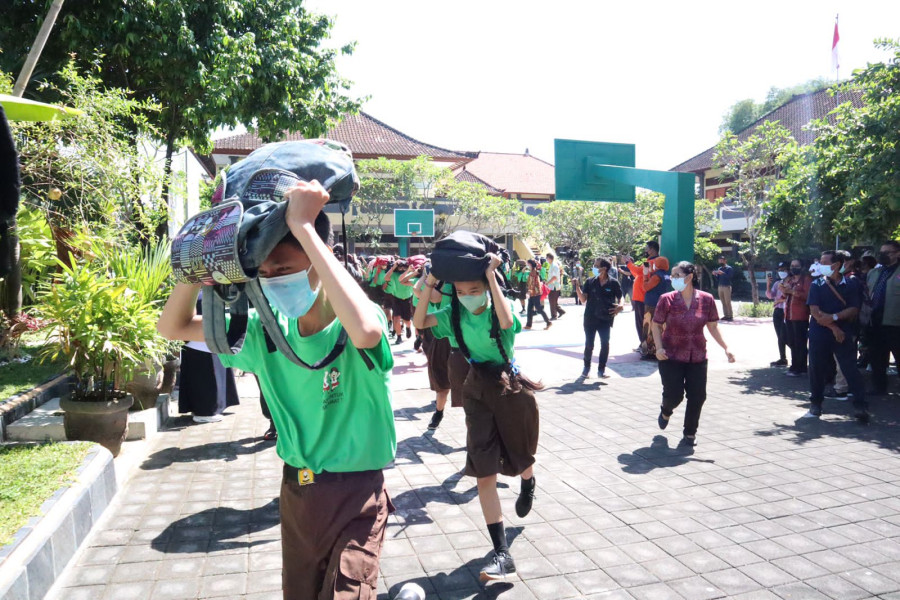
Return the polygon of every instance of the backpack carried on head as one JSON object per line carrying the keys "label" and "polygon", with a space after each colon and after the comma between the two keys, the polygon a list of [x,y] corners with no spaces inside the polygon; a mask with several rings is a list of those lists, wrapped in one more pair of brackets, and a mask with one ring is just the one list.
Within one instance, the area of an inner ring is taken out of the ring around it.
{"label": "backpack carried on head", "polygon": [[503,265],[508,264],[510,260],[508,252],[488,237],[475,233],[461,230],[452,233],[437,241],[431,254],[431,271],[437,279],[450,282],[471,281],[482,280],[490,263],[489,252],[498,255],[503,263],[495,272],[502,288],[507,291],[508,287]]}
{"label": "backpack carried on head", "polygon": [[[292,351],[260,286],[257,275],[259,267],[273,249],[290,231],[285,219],[287,204],[284,193],[299,182],[317,180],[330,194],[329,203],[338,203],[343,217],[360,185],[348,147],[330,139],[266,144],[218,175],[212,199],[213,207],[188,219],[172,243],[172,266],[177,282],[210,285],[213,293],[203,294],[203,330],[207,345],[215,353],[230,355],[239,351],[246,333],[247,315],[251,304],[258,311],[270,351],[279,350],[296,364],[313,369],[323,368],[342,352],[348,336],[342,329],[336,346],[329,355],[314,365],[307,364]],[[230,326],[226,332],[226,303],[231,315]]]}

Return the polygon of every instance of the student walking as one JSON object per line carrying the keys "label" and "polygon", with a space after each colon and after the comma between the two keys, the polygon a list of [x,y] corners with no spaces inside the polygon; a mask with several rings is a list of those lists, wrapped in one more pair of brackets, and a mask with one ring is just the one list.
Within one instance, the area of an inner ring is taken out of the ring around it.
{"label": "student walking", "polygon": [[671,280],[674,291],[664,294],[657,303],[651,330],[656,343],[656,352],[663,389],[661,409],[658,419],[659,428],[665,429],[675,409],[687,398],[682,441],[678,445],[689,447],[695,446],[701,411],[706,399],[707,366],[706,340],[703,329],[708,329],[712,337],[725,352],[730,364],[735,361],[716,325],[719,319],[713,295],[695,289],[695,265],[686,261],[678,263],[672,271]]}
{"label": "student walking", "polygon": [[538,441],[539,415],[533,391],[542,388],[523,376],[516,366],[513,352],[515,336],[521,329],[521,324],[513,309],[512,303],[504,297],[496,272],[502,261],[497,255],[486,251],[497,247],[490,240],[468,232],[457,232],[441,241],[450,240],[446,247],[469,248],[467,256],[441,253],[441,242],[436,245],[432,257],[434,274],[429,274],[424,288],[428,294],[437,284],[436,275],[453,282],[456,291],[450,306],[429,315],[424,304],[420,303],[414,315],[415,327],[423,329],[431,328],[436,338],[452,337],[471,365],[463,390],[467,429],[466,475],[476,477],[479,499],[494,551],[491,561],[480,572],[481,581],[504,579],[517,570],[507,543],[497,483],[497,475],[521,476],[520,493],[515,506],[517,515],[524,518],[531,510],[535,489],[534,464]]}
{"label": "student walking", "polygon": [[[385,487],[382,469],[394,459],[396,447],[390,380],[393,362],[384,313],[370,301],[330,250],[331,224],[323,209],[330,196],[317,181],[301,181],[286,191],[285,221],[290,230],[259,266],[260,285],[293,352],[312,368],[300,367],[280,352],[269,350],[258,310],[250,309],[243,346],[236,355],[219,355],[225,365],[256,373],[278,431],[276,451],[285,462],[280,497],[283,598],[290,600],[375,598],[380,556],[387,519],[393,508]],[[157,326],[167,339],[204,340],[202,319],[193,310],[200,285],[176,284]]]}
{"label": "student walking", "polygon": [[611,265],[609,261],[597,258],[592,269],[593,276],[585,282],[583,287],[576,283],[576,295],[585,304],[584,321],[585,340],[583,378],[589,378],[595,337],[599,334],[601,345],[598,361],[597,376],[601,378],[607,378],[605,371],[609,353],[610,334],[615,316],[623,310],[621,288],[618,282],[609,276]]}
{"label": "student walking", "polygon": [[552,323],[544,310],[542,292],[542,282],[540,276],[540,272],[534,260],[529,260],[530,271],[528,279],[528,307],[527,322],[525,327],[526,331],[532,329],[532,323],[535,314],[540,314],[544,320],[545,324],[545,329],[549,329]]}
{"label": "student walking", "polygon": [[547,255],[547,260],[549,264],[547,279],[547,285],[550,290],[549,296],[550,314],[551,319],[555,320],[566,313],[559,306],[559,299],[561,294],[562,282],[562,272],[559,264],[553,254],[548,252]]}

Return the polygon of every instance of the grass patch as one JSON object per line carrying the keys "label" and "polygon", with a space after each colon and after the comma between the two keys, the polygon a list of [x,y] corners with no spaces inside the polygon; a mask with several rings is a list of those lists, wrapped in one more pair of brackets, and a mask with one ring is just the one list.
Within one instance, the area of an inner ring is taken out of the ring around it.
{"label": "grass patch", "polygon": [[770,302],[761,302],[757,305],[755,305],[751,302],[741,302],[737,304],[736,311],[737,315],[746,317],[759,318],[765,317],[770,318],[772,317],[774,309],[774,303]]}
{"label": "grass patch", "polygon": [[77,443],[52,443],[33,446],[0,446],[0,546],[12,543],[13,535],[32,517],[40,515],[40,506],[60,488],[74,481],[74,474],[93,444],[81,442]]}
{"label": "grass patch", "polygon": [[31,355],[31,360],[25,363],[11,362],[0,367],[0,401],[18,393],[31,389],[65,370],[66,364],[64,360],[59,360],[51,362],[41,362],[39,357],[43,348],[47,343],[47,334],[42,332],[23,334],[20,346],[21,353]]}

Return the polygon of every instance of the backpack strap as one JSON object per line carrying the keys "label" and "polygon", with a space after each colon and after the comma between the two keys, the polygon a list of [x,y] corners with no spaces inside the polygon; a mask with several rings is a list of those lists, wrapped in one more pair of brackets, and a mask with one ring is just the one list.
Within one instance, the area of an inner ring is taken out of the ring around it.
{"label": "backpack strap", "polygon": [[824,280],[826,284],[832,292],[840,301],[845,308],[847,303],[843,297],[833,285],[827,277]]}
{"label": "backpack strap", "polygon": [[[242,283],[228,286],[220,285],[208,287],[202,298],[203,330],[205,340],[211,351],[218,354],[233,355],[241,350],[246,334],[248,311],[249,307],[246,296],[242,290]],[[226,304],[231,306],[232,317],[226,332]]]}

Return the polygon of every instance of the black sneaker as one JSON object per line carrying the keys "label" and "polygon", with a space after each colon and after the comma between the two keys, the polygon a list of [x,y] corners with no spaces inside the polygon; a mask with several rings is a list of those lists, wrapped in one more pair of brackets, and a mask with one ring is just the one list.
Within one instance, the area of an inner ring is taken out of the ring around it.
{"label": "black sneaker", "polygon": [[422,346],[422,344],[423,340],[421,336],[417,336],[414,343],[414,350],[418,351]]}
{"label": "black sneaker", "polygon": [[408,326],[406,329],[406,337],[407,339],[411,338],[412,333],[410,328]]}
{"label": "black sneaker", "polygon": [[[534,499],[534,493],[536,486],[536,481],[533,475],[532,478],[528,480],[522,479],[520,493],[515,504],[516,513],[519,518],[525,518],[531,511]],[[530,485],[525,482],[530,480]]]}
{"label": "black sneaker", "polygon": [[870,421],[870,414],[866,411],[857,411],[854,416],[857,422],[863,425],[868,425]]}
{"label": "black sneaker", "polygon": [[402,336],[398,335],[395,340],[395,345],[398,345],[402,343]]}
{"label": "black sneaker", "polygon": [[780,359],[769,363],[771,367],[787,366],[788,363],[786,359]]}
{"label": "black sneaker", "polygon": [[658,424],[659,428],[663,430],[666,429],[670,419],[665,418],[665,417],[662,411],[661,411],[658,417]]}
{"label": "black sneaker", "polygon": [[484,582],[496,580],[506,580],[508,576],[516,573],[516,569],[514,561],[511,555],[508,552],[502,551],[498,553],[495,552],[489,564],[482,569],[479,577],[480,581]]}
{"label": "black sneaker", "polygon": [[437,411],[436,409],[428,426],[428,430],[436,430],[439,426],[442,421],[444,415],[444,411]]}
{"label": "black sneaker", "polygon": [[825,392],[824,395],[825,398],[841,400],[848,400],[848,392],[837,392],[832,389]]}
{"label": "black sneaker", "polygon": [[583,379],[588,379],[590,376],[590,370],[589,368],[585,368],[582,372],[580,378]]}
{"label": "black sneaker", "polygon": [[680,441],[678,445],[680,447],[692,447],[696,446],[696,439],[692,437],[683,437]]}

